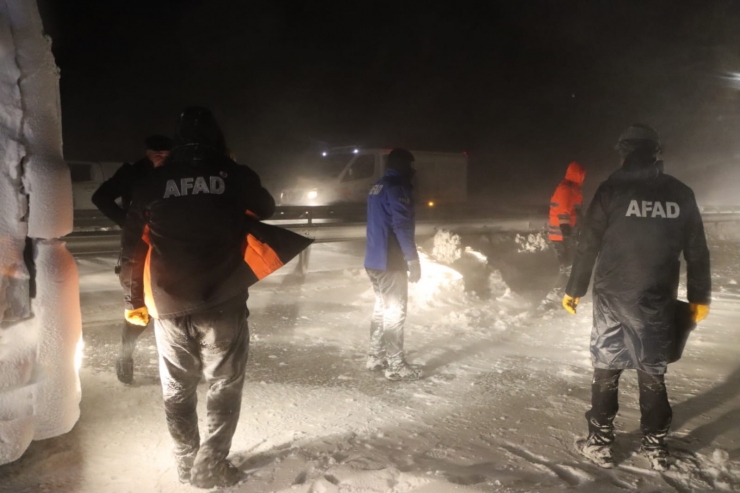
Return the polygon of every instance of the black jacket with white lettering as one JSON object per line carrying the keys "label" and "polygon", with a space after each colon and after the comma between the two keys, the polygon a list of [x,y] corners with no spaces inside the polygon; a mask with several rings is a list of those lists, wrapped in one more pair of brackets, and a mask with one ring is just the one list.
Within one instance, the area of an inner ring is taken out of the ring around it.
{"label": "black jacket with white lettering", "polygon": [[187,145],[175,149],[165,165],[153,170],[148,179],[136,185],[122,236],[122,262],[121,279],[127,309],[141,308],[145,303],[151,315],[158,318],[170,318],[196,312],[240,297],[246,302],[249,270],[244,261],[243,245],[251,220],[244,214],[248,210],[262,220],[274,213],[275,203],[268,191],[262,187],[258,175],[246,166],[239,165],[219,153],[197,145]]}
{"label": "black jacket with white lettering", "polygon": [[692,190],[677,179],[662,173],[660,164],[652,161],[629,160],[599,187],[589,208],[579,240],[578,249],[566,292],[572,297],[581,297],[586,294],[593,269],[596,263],[593,289],[594,301],[594,324],[591,340],[592,362],[597,369],[637,369],[653,374],[664,374],[667,363],[667,350],[672,338],[680,268],[679,256],[683,253],[687,266],[687,298],[692,303],[709,304],[711,296],[710,260],[702,220]]}

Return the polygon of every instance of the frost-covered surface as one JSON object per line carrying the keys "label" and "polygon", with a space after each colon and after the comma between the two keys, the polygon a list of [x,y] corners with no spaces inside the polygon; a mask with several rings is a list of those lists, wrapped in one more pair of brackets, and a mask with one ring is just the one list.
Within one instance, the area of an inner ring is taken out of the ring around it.
{"label": "frost-covered surface", "polygon": [[[362,245],[315,245],[307,278],[294,275],[292,265],[254,287],[250,298],[252,341],[240,422],[230,457],[249,475],[246,482],[225,492],[376,493],[521,492],[694,492],[740,490],[740,364],[736,355],[740,337],[740,255],[736,245],[712,245],[716,297],[710,318],[692,335],[683,361],[671,366],[667,379],[674,412],[674,429],[669,439],[677,465],[663,475],[650,470],[647,461],[635,453],[639,444],[639,414],[636,375],[628,371],[622,383],[616,452],[619,467],[607,472],[583,460],[573,451],[573,440],[586,432],[583,414],[589,406],[591,370],[588,351],[592,301],[586,296],[575,318],[559,311],[537,316],[534,309],[556,279],[557,267],[553,252],[519,253],[512,236],[504,242],[473,238],[463,239],[463,244],[489,257],[485,266],[473,257],[455,264],[465,276],[453,275],[448,265],[433,265],[422,255],[423,285],[413,287],[405,342],[410,361],[424,366],[425,379],[411,383],[393,383],[363,369],[373,297],[362,264]],[[119,343],[122,304],[111,257],[79,259],[86,347],[81,375],[83,388],[82,415],[76,428],[68,435],[32,444],[23,459],[0,468],[0,492],[189,492],[198,490],[177,482],[163,415],[153,334],[146,331],[136,356],[136,382],[129,388],[118,383],[112,370]],[[203,414],[204,389],[201,385],[199,406]],[[432,299],[422,295],[427,289],[439,294]],[[479,273],[480,284],[468,279]]]}
{"label": "frost-covered surface", "polygon": [[448,230],[440,230],[434,235],[433,242],[432,257],[439,262],[450,264],[461,258],[463,252],[462,241],[460,236]]}
{"label": "frost-covered surface", "polygon": [[547,250],[549,246],[545,234],[541,232],[525,235],[521,235],[517,234],[515,240],[518,246],[518,252],[539,252]]}
{"label": "frost-covered surface", "polygon": [[[0,327],[0,465],[17,459],[33,439],[44,439],[69,431],[79,416],[80,386],[74,363],[81,328],[76,265],[58,238],[72,230],[72,197],[69,171],[62,157],[61,122],[58,88],[58,72],[34,0],[0,0],[0,179]],[[23,251],[36,264],[29,270]],[[30,272],[36,272],[33,281]]]}

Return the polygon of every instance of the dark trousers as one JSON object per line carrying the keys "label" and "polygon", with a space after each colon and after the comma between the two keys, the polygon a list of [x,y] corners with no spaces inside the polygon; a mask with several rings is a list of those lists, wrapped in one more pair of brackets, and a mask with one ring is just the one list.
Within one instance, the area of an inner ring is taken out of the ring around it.
{"label": "dark trousers", "polygon": [[[669,403],[664,379],[664,375],[653,375],[637,370],[640,397],[641,423],[641,429],[646,438],[643,443],[650,442],[660,446],[668,432],[672,418],[672,410]],[[592,408],[586,413],[589,429],[589,433],[598,435],[609,443],[614,439],[613,432],[614,428],[613,422],[619,408],[618,401],[618,392],[619,378],[624,370],[616,370],[594,369],[592,385]]]}
{"label": "dark trousers", "polygon": [[123,358],[132,358],[136,347],[137,340],[148,327],[149,326],[140,326],[131,324],[125,320],[122,330],[122,339],[120,356]]}
{"label": "dark trousers", "polygon": [[560,241],[552,241],[551,243],[556,254],[559,267],[559,273],[552,295],[555,299],[559,300],[564,296],[566,287],[571,273],[575,252],[575,243],[571,237],[567,237]]}
{"label": "dark trousers", "polygon": [[403,328],[407,311],[408,289],[408,279],[406,271],[366,269],[372,284],[375,295],[375,304],[370,327],[370,354],[391,359],[403,357],[403,349],[404,335]]}
{"label": "dark trousers", "polygon": [[[169,431],[174,441],[175,457],[197,457],[196,461],[218,461],[227,458],[239,417],[248,352],[249,334],[247,323],[248,311],[244,302],[227,304],[185,316],[155,321],[155,334],[160,357],[160,374],[163,391],[165,413]],[[197,399],[196,388],[203,374],[208,387],[207,398],[207,437],[201,445],[196,410]]]}

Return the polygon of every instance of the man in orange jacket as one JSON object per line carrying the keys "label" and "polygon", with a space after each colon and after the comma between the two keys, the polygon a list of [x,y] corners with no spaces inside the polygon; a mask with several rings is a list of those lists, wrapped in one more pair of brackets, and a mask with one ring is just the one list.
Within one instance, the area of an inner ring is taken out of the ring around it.
{"label": "man in orange jacket", "polygon": [[560,272],[556,286],[543,302],[543,308],[550,305],[558,306],[564,293],[565,286],[569,278],[575,249],[576,237],[574,230],[577,226],[583,199],[581,188],[586,174],[585,169],[578,163],[573,161],[568,166],[564,180],[560,182],[551,198],[549,214],[549,239],[556,253],[558,259]]}

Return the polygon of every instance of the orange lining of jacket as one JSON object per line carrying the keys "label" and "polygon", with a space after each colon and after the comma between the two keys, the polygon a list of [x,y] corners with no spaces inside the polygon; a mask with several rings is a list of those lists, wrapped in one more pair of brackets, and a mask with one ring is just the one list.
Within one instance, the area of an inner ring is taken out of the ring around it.
{"label": "orange lining of jacket", "polygon": [[150,316],[157,318],[157,312],[154,300],[151,284],[150,262],[152,249],[149,234],[149,228],[147,224],[142,235],[142,240],[147,244],[148,248],[144,266],[143,278],[144,300],[149,312]]}
{"label": "orange lining of jacket", "polygon": [[273,249],[268,245],[260,241],[252,235],[248,233],[246,247],[244,251],[244,259],[258,279],[263,279],[273,272],[277,270],[284,265]]}

